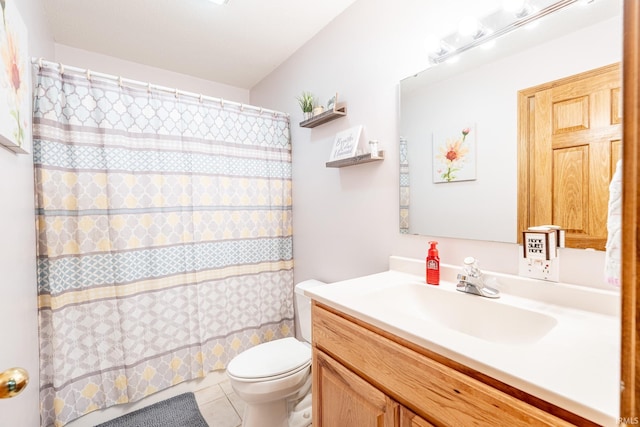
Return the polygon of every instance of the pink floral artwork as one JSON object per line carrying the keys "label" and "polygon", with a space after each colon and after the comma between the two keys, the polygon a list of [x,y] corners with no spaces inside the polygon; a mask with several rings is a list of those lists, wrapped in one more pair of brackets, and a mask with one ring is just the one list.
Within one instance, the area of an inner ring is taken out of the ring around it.
{"label": "pink floral artwork", "polygon": [[474,180],[476,178],[476,167],[475,126],[461,126],[453,130],[441,133],[443,134],[434,133],[433,140],[433,182],[435,183]]}
{"label": "pink floral artwork", "polygon": [[27,30],[12,0],[1,3],[0,30],[0,59],[3,63],[0,67],[0,118],[0,143],[13,151],[21,153],[27,153],[27,135],[30,118],[30,85],[27,50]]}

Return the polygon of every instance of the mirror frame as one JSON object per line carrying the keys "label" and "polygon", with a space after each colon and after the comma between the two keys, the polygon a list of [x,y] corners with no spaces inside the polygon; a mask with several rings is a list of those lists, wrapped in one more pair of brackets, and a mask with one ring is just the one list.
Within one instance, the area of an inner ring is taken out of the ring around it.
{"label": "mirror frame", "polygon": [[640,288],[638,281],[638,271],[640,267],[640,255],[638,251],[640,210],[640,187],[637,182],[640,178],[640,100],[640,3],[636,0],[624,0],[623,9],[623,170],[622,246],[621,298],[621,374],[620,425],[627,425],[624,421],[636,424],[640,413],[640,360],[640,332],[638,328],[640,311],[638,295]]}

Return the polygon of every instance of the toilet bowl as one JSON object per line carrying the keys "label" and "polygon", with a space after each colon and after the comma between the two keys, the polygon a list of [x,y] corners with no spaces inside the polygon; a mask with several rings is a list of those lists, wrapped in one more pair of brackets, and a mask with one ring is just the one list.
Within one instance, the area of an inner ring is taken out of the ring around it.
{"label": "toilet bowl", "polygon": [[227,366],[227,375],[234,392],[245,404],[242,427],[305,427],[311,425],[311,303],[309,298],[304,295],[304,289],[325,284],[315,280],[307,280],[295,286],[295,304],[300,326],[300,334],[304,341],[291,337],[284,338],[260,344],[241,353],[232,359]]}

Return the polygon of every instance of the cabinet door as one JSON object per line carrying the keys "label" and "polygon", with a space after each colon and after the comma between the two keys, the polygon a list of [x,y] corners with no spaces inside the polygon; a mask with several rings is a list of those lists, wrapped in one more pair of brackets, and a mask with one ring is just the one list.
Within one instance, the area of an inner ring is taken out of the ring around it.
{"label": "cabinet door", "polygon": [[417,415],[412,412],[406,408],[401,406],[400,409],[400,422],[399,427],[434,427],[434,425]]}
{"label": "cabinet door", "polygon": [[398,404],[393,401],[382,392],[353,373],[339,363],[320,351],[314,349],[313,374],[313,427],[344,427],[348,426],[367,427],[395,427],[397,423]]}

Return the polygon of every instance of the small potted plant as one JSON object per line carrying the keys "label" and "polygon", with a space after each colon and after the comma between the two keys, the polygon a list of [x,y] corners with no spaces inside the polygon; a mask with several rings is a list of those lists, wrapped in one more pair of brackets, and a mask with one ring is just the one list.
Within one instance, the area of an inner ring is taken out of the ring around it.
{"label": "small potted plant", "polygon": [[312,117],[313,113],[314,103],[314,99],[313,95],[309,92],[303,92],[300,96],[295,99],[297,99],[302,110],[304,114],[304,119],[306,120]]}

